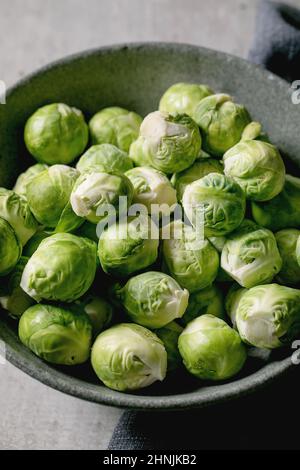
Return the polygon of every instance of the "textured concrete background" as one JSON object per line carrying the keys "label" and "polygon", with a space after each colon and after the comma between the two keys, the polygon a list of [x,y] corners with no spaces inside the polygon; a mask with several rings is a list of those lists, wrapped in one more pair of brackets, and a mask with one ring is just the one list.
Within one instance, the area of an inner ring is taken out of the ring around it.
{"label": "textured concrete background", "polygon": [[[0,27],[1,37],[0,60],[0,79],[11,85],[22,76],[51,61],[84,49],[121,42],[142,41],[169,41],[184,42],[201,45],[246,57],[254,29],[256,0],[145,0],[0,0]],[[41,384],[10,365],[0,365],[0,449],[101,449],[105,448],[121,411],[89,403],[64,395]],[[300,0],[289,2],[300,6]]]}
{"label": "textured concrete background", "polygon": [[84,0],[0,0],[0,28],[2,40],[0,55],[0,67],[1,79],[10,84],[25,74],[51,61],[69,54],[88,48],[122,42],[139,41],[166,41],[185,42],[210,47],[242,56],[246,56],[253,31],[256,0]]}

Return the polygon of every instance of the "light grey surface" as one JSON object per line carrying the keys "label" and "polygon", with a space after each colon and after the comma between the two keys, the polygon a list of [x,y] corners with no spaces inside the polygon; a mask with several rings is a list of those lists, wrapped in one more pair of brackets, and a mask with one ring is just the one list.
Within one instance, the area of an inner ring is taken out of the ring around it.
{"label": "light grey surface", "polygon": [[[255,7],[255,0],[212,0],[208,2],[199,0],[84,0],[0,0],[0,24],[1,36],[5,42],[0,49],[0,78],[9,86],[22,76],[47,63],[71,53],[93,47],[122,42],[157,40],[194,43],[246,57],[254,27]],[[101,449],[105,448],[121,411],[89,403],[64,395],[33,380],[9,364],[0,365],[0,449]]]}
{"label": "light grey surface", "polygon": [[183,42],[205,46],[246,57],[254,25],[256,0],[170,0],[84,0],[4,0],[0,0],[0,19],[1,35],[5,43],[0,52],[0,78],[10,84],[25,74],[53,60],[84,49],[115,43],[138,41],[160,41]]}
{"label": "light grey surface", "polygon": [[54,390],[31,378],[8,363],[0,366],[0,449],[104,449],[120,414],[119,410],[102,406],[77,399]]}

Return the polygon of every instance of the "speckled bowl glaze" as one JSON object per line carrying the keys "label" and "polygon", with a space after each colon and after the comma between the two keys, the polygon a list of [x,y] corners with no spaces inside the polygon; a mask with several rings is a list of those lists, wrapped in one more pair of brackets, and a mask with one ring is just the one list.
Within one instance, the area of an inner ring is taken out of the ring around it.
{"label": "speckled bowl glaze", "polygon": [[[300,105],[292,105],[290,88],[287,83],[273,75],[241,59],[222,53],[190,45],[158,43],[111,46],[85,52],[49,65],[16,84],[7,94],[7,103],[0,106],[0,185],[10,187],[21,170],[30,164],[31,160],[24,147],[22,135],[25,121],[36,108],[51,102],[65,102],[82,110],[88,119],[93,113],[106,106],[117,105],[134,110],[143,115],[157,109],[160,96],[171,84],[181,81],[207,83],[215,90],[229,93],[248,108],[253,118],[262,122],[271,139],[285,155],[288,169],[299,175],[300,157]],[[18,340],[16,323],[0,311],[0,337],[5,341],[7,359],[13,364],[40,381],[63,392],[88,400],[108,405],[139,409],[181,409],[205,406],[237,397],[254,391],[283,374],[292,366],[291,355],[292,349],[257,355],[249,359],[242,373],[229,382],[210,384],[196,380],[182,371],[170,376],[165,382],[135,393],[120,393],[104,387],[98,382],[89,365],[71,368],[51,366],[32,354]]]}

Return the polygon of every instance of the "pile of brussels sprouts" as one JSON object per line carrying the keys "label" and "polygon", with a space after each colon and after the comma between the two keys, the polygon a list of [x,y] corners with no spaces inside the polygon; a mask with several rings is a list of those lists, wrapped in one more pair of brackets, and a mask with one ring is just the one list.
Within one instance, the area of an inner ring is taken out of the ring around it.
{"label": "pile of brussels sprouts", "polygon": [[[248,346],[271,349],[287,345],[300,334],[300,239],[300,179],[285,173],[285,167],[279,151],[268,139],[258,122],[252,121],[246,109],[227,94],[216,94],[206,85],[179,83],[170,87],[161,98],[158,109],[142,119],[138,114],[119,107],[101,109],[86,123],[82,112],[65,104],[55,103],[41,107],[26,122],[24,133],[26,147],[37,162],[18,177],[13,190],[0,188],[0,299],[2,307],[19,321],[19,340],[36,355],[53,364],[76,365],[90,360],[97,377],[108,387],[121,391],[138,389],[164,379],[167,373],[183,368],[200,379],[217,381],[230,378],[240,371],[246,361]],[[144,210],[136,213],[133,208],[143,206]]]}

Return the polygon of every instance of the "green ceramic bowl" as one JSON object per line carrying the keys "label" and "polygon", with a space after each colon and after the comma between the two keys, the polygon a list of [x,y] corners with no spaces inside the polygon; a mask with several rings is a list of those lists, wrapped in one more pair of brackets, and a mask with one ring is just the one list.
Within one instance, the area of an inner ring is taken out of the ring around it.
{"label": "green ceramic bowl", "polygon": [[[241,59],[222,53],[189,45],[155,43],[151,44],[134,44],[106,47],[72,56],[50,65],[21,81],[8,91],[6,105],[0,105],[0,185],[12,186],[19,172],[32,162],[25,149],[22,136],[25,121],[37,108],[48,103],[61,101],[77,107],[83,111],[87,118],[105,106],[117,105],[134,110],[143,115],[157,109],[160,96],[174,82],[185,81],[206,83],[214,89],[231,94],[248,108],[254,119],[261,121],[273,142],[289,157],[286,161],[290,172],[299,173],[300,157],[300,105],[292,105],[290,85],[275,76]],[[286,372],[292,365],[291,359],[292,349],[276,351],[266,358],[263,353],[249,359],[242,373],[231,381],[211,385],[194,379],[183,372],[175,373],[163,382],[137,393],[121,393],[107,389],[98,382],[89,365],[65,368],[48,365],[20,344],[17,334],[16,323],[8,318],[4,312],[0,312],[0,337],[6,342],[7,360],[35,378],[54,388],[83,399],[114,406],[144,409],[174,409],[200,407],[234,398],[253,391]]]}

